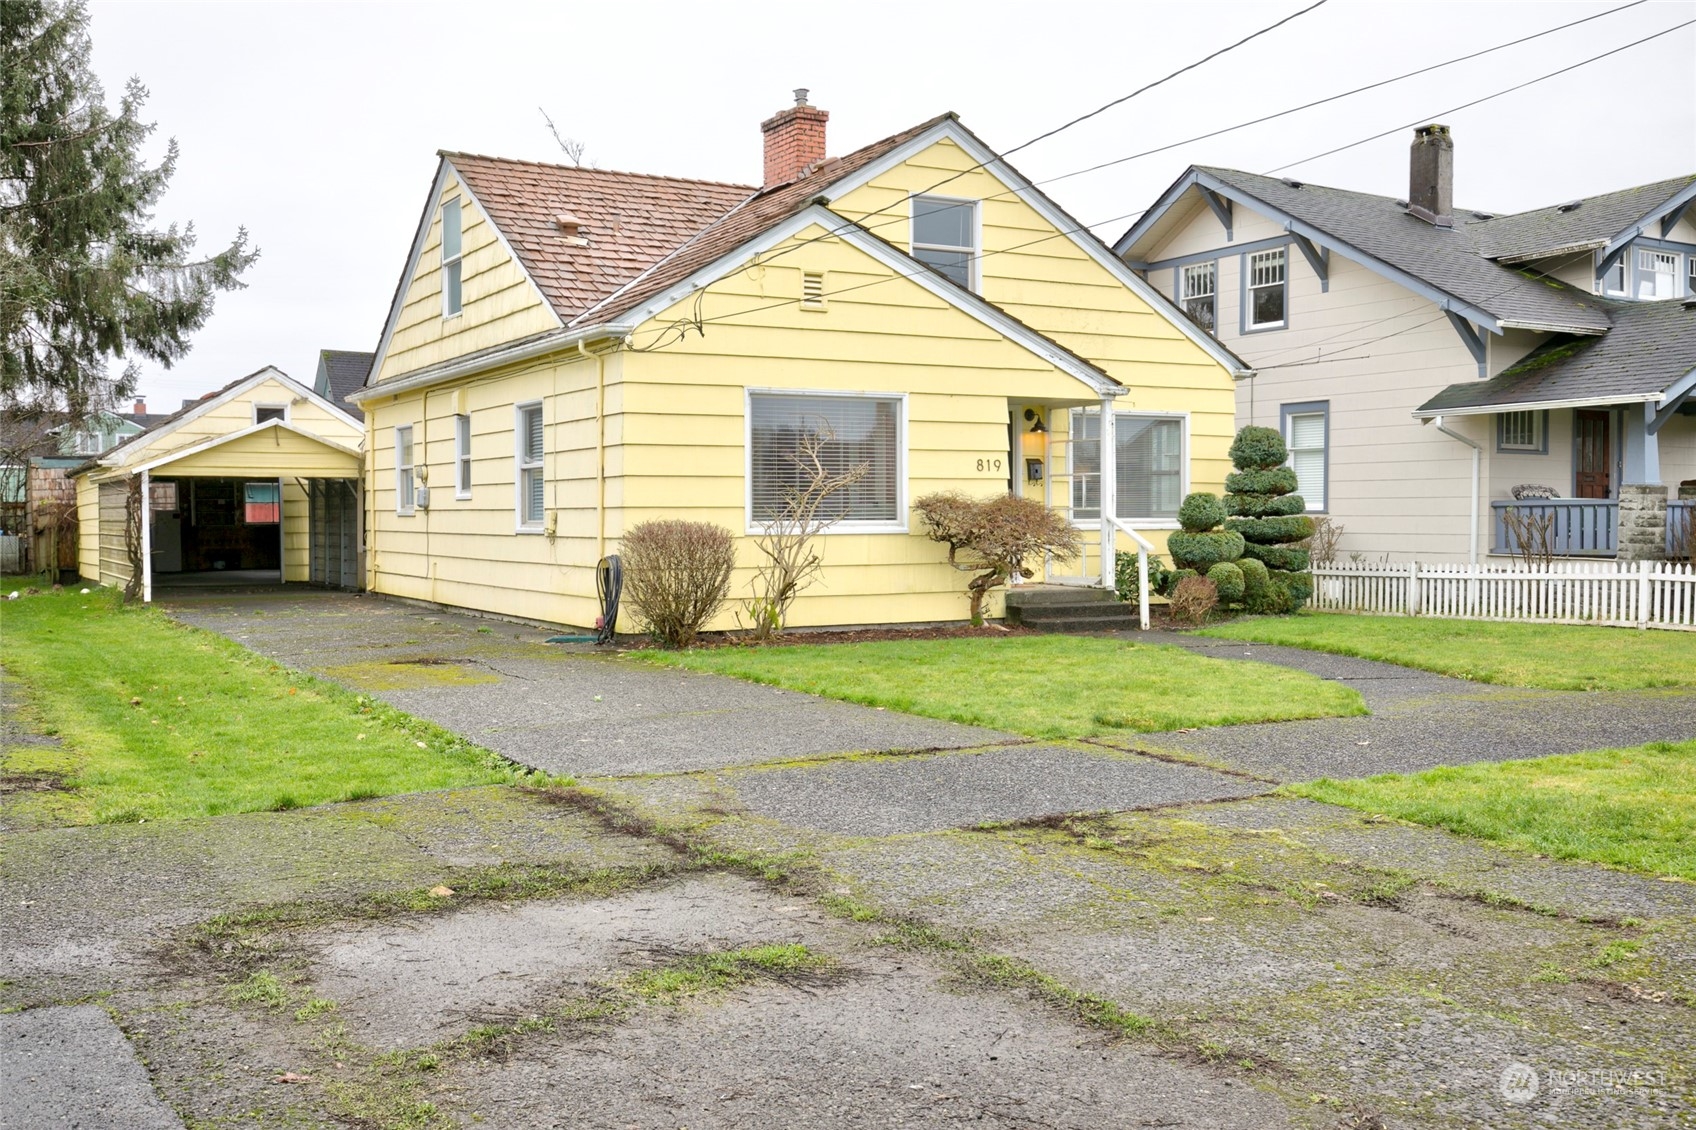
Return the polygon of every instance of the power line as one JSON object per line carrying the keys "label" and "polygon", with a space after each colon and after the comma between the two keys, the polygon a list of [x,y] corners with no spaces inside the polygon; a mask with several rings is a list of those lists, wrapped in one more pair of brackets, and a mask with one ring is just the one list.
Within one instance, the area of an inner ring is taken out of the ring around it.
{"label": "power line", "polygon": [[[1513,47],[1639,6],[1649,0],[1632,0],[1626,4],[1473,52],[1280,111],[1142,151],[1032,182],[1032,186],[1043,186],[1158,154],[1288,116]],[[896,217],[874,224],[865,224],[864,219],[887,212],[890,204],[862,217],[858,225],[869,231],[909,223],[908,217]],[[767,262],[836,233],[834,229],[761,260]],[[923,191],[928,192],[986,166],[989,162],[981,162]],[[1003,158],[1032,144],[1028,141],[997,155],[995,159]],[[1018,195],[1017,190],[1009,190],[982,198],[992,200]]]}
{"label": "power line", "polygon": [[[1574,70],[1696,24],[1694,19],[1667,28],[1622,46],[1474,100],[1454,108],[1416,119],[1414,125],[1469,108]],[[690,327],[700,333],[706,325],[798,303],[800,298],[788,298],[707,318],[698,317],[674,323],[660,332],[680,331],[678,340],[682,340]],[[1052,240],[1090,231],[1094,227],[1122,221],[1143,214],[1138,211],[1098,221],[1094,224],[1059,230],[1022,244],[974,254],[970,260],[981,260],[991,255],[1009,253]],[[845,221],[842,225],[781,250],[778,254],[755,260],[762,264],[817,241],[858,228],[871,231],[855,221]],[[922,265],[918,271],[900,272],[825,294],[826,298],[905,278],[911,278],[933,273],[931,268]],[[1376,134],[1269,171],[1274,172],[1352,148],[1413,127],[1409,125]],[[657,340],[641,351],[655,350],[671,343]],[[697,311],[705,291],[697,291]]]}
{"label": "power line", "polygon": [[[990,158],[957,172],[911,195],[923,195],[937,190],[1010,154],[1018,152],[1115,107],[1203,65],[1320,7],[1329,0],[1319,0],[1311,5],[1260,29],[1200,59],[1186,65],[1138,89],[1000,153],[993,153]],[[820,240],[833,237],[848,229],[841,226],[781,250],[760,261],[768,262]],[[862,216],[855,226],[865,227],[863,220],[885,213],[894,204],[888,204]],[[891,221],[904,224],[905,218]]]}

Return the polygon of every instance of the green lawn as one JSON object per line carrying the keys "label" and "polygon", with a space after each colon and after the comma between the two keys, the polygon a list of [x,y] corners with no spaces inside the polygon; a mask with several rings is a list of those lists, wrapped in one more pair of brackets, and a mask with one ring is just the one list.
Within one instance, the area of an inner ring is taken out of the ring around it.
{"label": "green lawn", "polygon": [[1554,690],[1619,690],[1664,687],[1696,687],[1696,634],[1671,631],[1353,615],[1309,612],[1290,617],[1242,619],[1203,630],[1201,635],[1296,647],[1399,664],[1475,681]]}
{"label": "green lawn", "polygon": [[1284,787],[1284,792],[1428,825],[1565,859],[1586,860],[1641,872],[1696,880],[1696,740],[1516,761],[1443,767],[1408,775],[1389,774],[1354,780],[1323,780]]}
{"label": "green lawn", "polygon": [[189,818],[235,812],[277,810],[327,802],[518,779],[520,772],[502,759],[425,722],[311,677],[288,671],[221,637],[177,624],[152,607],[120,608],[112,591],[68,591],[0,603],[0,658],[9,679],[23,688],[27,722],[60,738],[60,747],[18,746],[0,752],[6,774],[58,774],[70,790],[15,793],[9,803],[40,809],[43,818],[71,823]]}
{"label": "green lawn", "polygon": [[1359,714],[1367,713],[1356,691],[1301,672],[1261,664],[1209,659],[1181,650],[1091,637],[1023,636],[945,639],[636,653],[645,661],[741,678],[846,701],[1043,738],[1078,738],[1122,732]]}

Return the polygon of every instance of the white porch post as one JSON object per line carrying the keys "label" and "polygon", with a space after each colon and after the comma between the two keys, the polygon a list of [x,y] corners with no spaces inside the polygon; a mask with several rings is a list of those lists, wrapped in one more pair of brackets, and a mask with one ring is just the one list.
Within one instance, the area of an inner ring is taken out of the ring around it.
{"label": "white porch post", "polygon": [[152,550],[150,480],[150,474],[146,469],[140,472],[140,527],[142,582],[142,598],[144,602],[152,602],[152,575],[151,554]]}
{"label": "white porch post", "polygon": [[1111,396],[1103,395],[1102,402],[1100,432],[1101,453],[1099,463],[1100,468],[1101,542],[1100,550],[1102,587],[1113,588],[1115,581],[1115,528],[1113,522],[1116,512],[1116,418],[1114,400]]}

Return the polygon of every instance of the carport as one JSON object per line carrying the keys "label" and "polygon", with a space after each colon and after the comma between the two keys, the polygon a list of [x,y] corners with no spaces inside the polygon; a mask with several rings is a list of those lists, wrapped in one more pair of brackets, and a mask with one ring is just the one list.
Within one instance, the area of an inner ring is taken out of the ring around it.
{"label": "carport", "polygon": [[[361,542],[360,452],[277,419],[272,419],[142,462],[110,478],[98,479],[100,580],[122,586],[131,574],[127,526],[139,524],[142,599],[151,601],[157,586],[281,584],[292,567],[298,579],[303,563],[311,582],[337,587],[359,587]],[[146,521],[137,521],[130,513],[145,505]]]}

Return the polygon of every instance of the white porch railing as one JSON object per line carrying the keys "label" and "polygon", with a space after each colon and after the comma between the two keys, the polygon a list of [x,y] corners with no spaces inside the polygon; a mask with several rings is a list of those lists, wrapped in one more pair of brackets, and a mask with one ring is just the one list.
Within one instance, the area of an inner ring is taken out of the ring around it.
{"label": "white porch railing", "polygon": [[1314,591],[1311,606],[1317,610],[1471,619],[1696,630],[1696,565],[1666,562],[1569,561],[1528,567],[1405,563],[1352,563],[1313,567]]}
{"label": "white porch railing", "polygon": [[[1146,631],[1150,626],[1148,566],[1149,555],[1154,551],[1154,546],[1135,530],[1121,519],[1111,519],[1112,526],[1132,539],[1137,548],[1139,608],[1140,629]],[[1116,567],[1113,581],[1116,585]]]}

